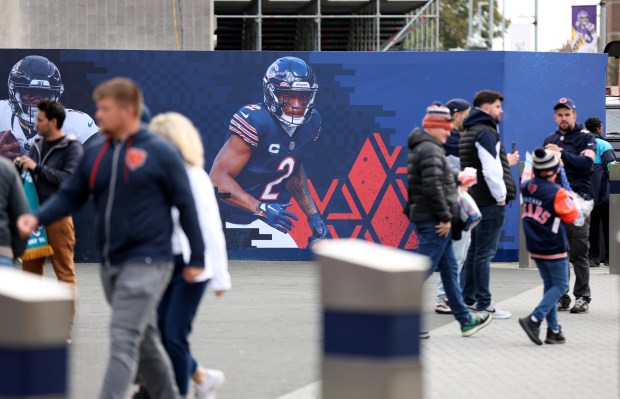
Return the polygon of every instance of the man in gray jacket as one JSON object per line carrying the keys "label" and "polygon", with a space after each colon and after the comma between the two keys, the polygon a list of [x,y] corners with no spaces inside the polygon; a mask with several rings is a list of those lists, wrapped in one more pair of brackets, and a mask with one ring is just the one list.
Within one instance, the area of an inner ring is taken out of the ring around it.
{"label": "man in gray jacket", "polygon": [[[408,170],[409,198],[404,211],[414,225],[419,244],[417,252],[430,258],[432,262],[431,272],[439,271],[454,316],[460,323],[463,337],[471,336],[491,322],[492,316],[488,314],[473,316],[464,304],[457,281],[457,265],[452,246],[453,223],[459,224],[459,208],[455,173],[451,171],[445,156],[444,145],[453,127],[452,116],[445,106],[433,105],[427,108],[427,113],[422,121],[423,129],[416,129],[409,135],[408,144],[410,151],[408,158]],[[427,334],[420,336],[427,339]]]}
{"label": "man in gray jacket", "polygon": [[22,255],[25,249],[25,241],[20,238],[16,225],[19,216],[29,212],[29,208],[21,180],[12,162],[6,158],[0,155],[0,266],[12,266],[14,258]]}

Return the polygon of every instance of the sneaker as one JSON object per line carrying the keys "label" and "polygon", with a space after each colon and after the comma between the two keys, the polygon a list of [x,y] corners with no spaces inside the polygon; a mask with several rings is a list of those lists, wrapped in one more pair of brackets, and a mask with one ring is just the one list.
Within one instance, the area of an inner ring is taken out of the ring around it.
{"label": "sneaker", "polygon": [[600,262],[598,258],[590,256],[589,259],[589,266],[592,267],[598,267],[600,266]]}
{"label": "sneaker", "polygon": [[570,297],[566,294],[564,294],[560,299],[558,303],[558,311],[568,311],[570,308],[571,301]]}
{"label": "sneaker", "polygon": [[540,326],[541,322],[536,322],[532,321],[531,316],[528,316],[523,318],[519,318],[519,323],[530,339],[533,342],[538,345],[542,345],[542,342],[539,337],[540,331]]}
{"label": "sneaker", "polygon": [[488,314],[492,314],[494,319],[507,319],[511,317],[512,313],[508,311],[502,309],[498,307],[493,303],[491,303],[484,311],[490,313]]}
{"label": "sneaker", "polygon": [[609,266],[609,260],[607,257],[603,262],[604,266]]}
{"label": "sneaker", "polygon": [[555,333],[550,329],[547,330],[547,335],[545,340],[545,344],[564,344],[566,340],[565,340],[560,327],[560,331],[557,333]]}
{"label": "sneaker", "polygon": [[438,302],[435,307],[435,312],[439,314],[452,314],[451,307],[450,309],[449,303],[447,300],[443,300],[445,301]]}
{"label": "sneaker", "polygon": [[131,398],[132,399],[150,399],[150,396],[146,390],[144,386],[140,386],[138,391],[136,393],[135,392]]}
{"label": "sneaker", "polygon": [[579,313],[588,313],[589,309],[589,305],[587,299],[582,297],[578,297],[575,302],[575,305],[571,308],[570,313],[576,314]]}
{"label": "sneaker", "polygon": [[211,369],[206,369],[204,377],[202,383],[194,385],[194,391],[196,399],[216,399],[216,391],[223,385],[225,381],[225,377],[223,372],[219,370]]}
{"label": "sneaker", "polygon": [[426,339],[430,338],[430,335],[428,331],[423,331],[419,333],[419,340]]}
{"label": "sneaker", "polygon": [[493,318],[493,316],[489,313],[482,315],[472,315],[472,320],[468,323],[461,325],[462,336],[467,337],[471,336],[482,329],[490,324]]}
{"label": "sneaker", "polygon": [[473,311],[476,311],[477,310],[476,306],[478,305],[474,302],[475,303],[468,305],[469,304],[465,304],[467,308]]}

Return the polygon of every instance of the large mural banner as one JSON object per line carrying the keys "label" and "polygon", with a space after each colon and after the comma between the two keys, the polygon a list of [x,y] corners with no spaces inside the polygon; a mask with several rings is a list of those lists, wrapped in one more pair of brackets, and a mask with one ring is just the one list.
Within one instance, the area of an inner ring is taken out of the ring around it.
{"label": "large mural banner", "polygon": [[[36,135],[36,103],[44,98],[58,99],[69,109],[63,130],[86,144],[98,135],[92,91],[99,83],[115,76],[127,76],[138,82],[144,90],[145,101],[153,115],[174,110],[188,116],[200,130],[205,148],[205,166],[218,191],[230,258],[263,259],[310,259],[309,244],[320,238],[356,238],[403,249],[415,249],[418,243],[412,227],[401,210],[407,195],[406,170],[407,136],[420,122],[428,105],[458,97],[471,101],[476,91],[487,89],[502,91],[506,97],[500,133],[505,143],[516,141],[521,152],[541,144],[545,136],[555,129],[551,109],[559,97],[571,97],[579,105],[579,116],[604,116],[604,95],[595,89],[604,86],[606,57],[597,55],[462,52],[444,53],[328,53],[104,51],[84,50],[0,50],[0,78],[6,72],[7,86],[0,85],[0,154],[12,158],[28,152]],[[98,259],[92,225],[92,208],[88,206],[75,216],[77,234],[76,261],[94,261]],[[517,205],[510,206],[496,260],[515,261],[518,252]],[[600,70],[600,74],[579,74],[584,70]],[[575,82],[575,73],[583,77]]]}

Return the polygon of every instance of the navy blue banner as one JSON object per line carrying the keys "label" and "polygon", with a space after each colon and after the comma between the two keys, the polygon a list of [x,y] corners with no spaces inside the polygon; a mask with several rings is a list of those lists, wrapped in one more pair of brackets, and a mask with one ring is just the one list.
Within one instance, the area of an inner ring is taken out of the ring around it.
{"label": "navy blue banner", "polygon": [[[223,164],[226,142],[240,138],[252,155],[233,176],[242,189],[267,205],[292,203],[287,209],[299,218],[285,235],[275,230],[270,220],[253,215],[260,210],[230,205],[224,188],[221,205],[231,258],[307,259],[307,245],[324,229],[331,238],[353,237],[404,249],[414,249],[418,244],[411,225],[401,211],[406,197],[406,140],[410,130],[419,125],[428,104],[460,97],[470,101],[481,88],[503,91],[505,113],[499,130],[507,149],[515,142],[523,160],[525,152],[543,143],[545,136],[555,129],[552,108],[560,97],[570,97],[576,102],[579,122],[589,117],[604,118],[605,55],[589,54],[474,52],[401,52],[379,53],[332,52],[303,53],[52,50],[0,50],[0,74],[8,78],[15,65],[26,56],[41,55],[57,66],[63,88],[54,92],[70,111],[66,130],[84,142],[97,131],[92,91],[96,85],[114,76],[127,76],[137,81],[144,90],[145,100],[153,114],[170,111],[182,112],[198,127],[204,141],[207,172]],[[36,132],[28,122],[28,111],[21,102],[19,87],[0,84],[0,153],[26,152]],[[281,75],[309,95],[301,99],[312,108],[298,127],[277,104],[268,105],[271,87],[278,104],[285,80],[269,87]],[[88,206],[77,215],[76,261],[98,260],[92,225],[92,209]],[[516,261],[518,253],[518,206],[510,205],[496,260]],[[274,61],[285,56],[295,56],[312,69],[313,80],[296,79],[299,69],[285,70]],[[302,168],[308,179],[306,185],[291,185]]]}

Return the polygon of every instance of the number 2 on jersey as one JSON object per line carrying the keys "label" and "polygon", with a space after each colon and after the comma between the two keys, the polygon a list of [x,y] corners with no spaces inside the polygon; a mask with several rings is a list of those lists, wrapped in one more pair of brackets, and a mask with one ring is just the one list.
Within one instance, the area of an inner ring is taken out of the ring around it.
{"label": "number 2 on jersey", "polygon": [[291,157],[287,157],[282,160],[277,169],[277,171],[281,172],[286,170],[285,174],[274,180],[266,185],[262,195],[261,194],[260,200],[277,200],[280,194],[279,192],[274,192],[272,191],[274,187],[281,183],[286,179],[293,173],[295,166],[295,159]]}

